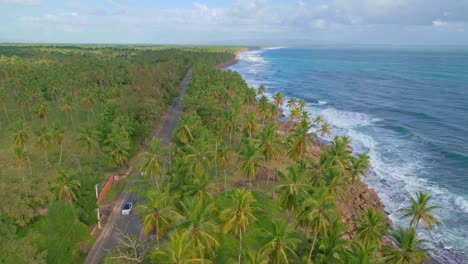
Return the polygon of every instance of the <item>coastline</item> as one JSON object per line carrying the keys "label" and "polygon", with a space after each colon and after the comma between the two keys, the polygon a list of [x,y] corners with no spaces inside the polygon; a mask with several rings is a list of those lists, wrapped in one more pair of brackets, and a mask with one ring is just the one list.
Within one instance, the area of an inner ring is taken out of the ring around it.
{"label": "coastline", "polygon": [[[366,183],[361,180],[361,181],[347,185],[344,191],[346,196],[338,202],[339,211],[342,217],[342,222],[348,226],[347,231],[352,231],[355,227],[354,221],[361,216],[361,210],[367,210],[372,207],[383,213],[384,216],[387,223],[391,226],[392,222],[388,216],[390,214],[385,210],[385,206],[377,192],[377,191],[370,187]],[[233,60],[215,67],[219,69],[224,69],[240,62],[240,54],[246,52],[252,51],[260,48],[248,49],[236,52],[236,56]],[[290,132],[284,128],[292,127],[291,121],[277,121],[282,124],[278,130],[280,135],[286,136]],[[319,152],[321,152],[323,148],[329,146],[331,143],[320,138],[319,139],[320,142],[325,143],[320,147],[319,145]],[[315,158],[319,158],[316,147],[313,149],[309,150]],[[366,174],[370,174],[374,173],[370,168]],[[346,234],[345,239],[351,239],[353,238]],[[387,243],[391,241],[386,240],[384,236],[383,240]]]}

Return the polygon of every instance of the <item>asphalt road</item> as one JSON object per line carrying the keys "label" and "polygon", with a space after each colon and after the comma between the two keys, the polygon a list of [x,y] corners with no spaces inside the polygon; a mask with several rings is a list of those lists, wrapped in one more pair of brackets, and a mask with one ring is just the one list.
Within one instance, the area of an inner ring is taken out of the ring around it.
{"label": "asphalt road", "polygon": [[[120,241],[121,237],[121,233],[125,233],[129,235],[140,237],[141,230],[140,217],[134,214],[126,215],[121,215],[121,209],[124,203],[128,201],[137,202],[134,194],[129,193],[130,187],[135,183],[135,179],[132,179],[126,186],[117,201],[108,219],[108,222],[90,250],[84,263],[91,264],[96,264],[101,262],[105,255],[111,251]],[[180,99],[184,96],[186,87],[190,81],[191,77],[191,70],[189,70],[181,83],[181,89],[179,97],[175,99],[164,119],[163,124],[152,135],[161,139],[163,145],[169,146],[172,133],[177,124],[179,116],[181,112]]]}

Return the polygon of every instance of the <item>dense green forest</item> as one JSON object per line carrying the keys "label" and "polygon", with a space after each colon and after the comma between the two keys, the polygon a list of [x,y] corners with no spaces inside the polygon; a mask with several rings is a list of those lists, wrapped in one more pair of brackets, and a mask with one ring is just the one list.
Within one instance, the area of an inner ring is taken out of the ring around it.
{"label": "dense green forest", "polygon": [[[419,239],[415,231],[420,224],[429,230],[437,221],[431,213],[436,208],[430,205],[430,196],[421,192],[410,198],[411,206],[403,209],[405,217],[411,220],[410,226],[391,229],[382,207],[373,204],[364,209],[350,206],[357,186],[368,187],[361,181],[370,165],[369,157],[365,154],[353,155],[349,139],[345,137],[335,137],[329,146],[320,142],[317,137],[330,134],[330,127],[321,116],[311,117],[304,109],[305,101],[292,99],[285,103],[281,93],[276,94],[273,101],[268,100],[263,85],[257,89],[249,88],[239,74],[198,64],[194,66],[192,79],[182,103],[183,113],[173,135],[173,146],[170,150],[162,146],[159,138],[152,138],[142,154],[141,178],[146,181],[135,188],[142,199],[136,207],[136,213],[141,215],[143,240],[129,236],[106,258],[105,263],[301,263],[419,263],[428,258],[429,249],[422,247],[424,240]],[[342,207],[347,207],[359,215],[350,222],[345,220]],[[289,107],[291,115],[280,119],[282,107]]]}
{"label": "dense green forest", "polygon": [[172,100],[178,95],[181,81],[187,70],[200,62],[212,66],[234,59],[233,49],[215,48],[186,48],[119,46],[108,47],[100,46],[0,45],[0,249],[0,263],[78,263],[83,261],[87,251],[94,241],[89,232],[96,223],[96,199],[94,189],[95,183],[101,186],[111,174],[124,171],[128,162],[139,150],[141,144],[158,124]]}

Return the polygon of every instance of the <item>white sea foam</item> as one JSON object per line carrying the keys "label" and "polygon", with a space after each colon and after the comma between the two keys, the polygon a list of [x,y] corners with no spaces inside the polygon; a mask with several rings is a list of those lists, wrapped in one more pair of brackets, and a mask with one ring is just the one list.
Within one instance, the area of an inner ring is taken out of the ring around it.
{"label": "white sea foam", "polygon": [[466,213],[468,213],[468,201],[466,200],[462,197],[456,197],[454,200],[454,204],[461,210]]}

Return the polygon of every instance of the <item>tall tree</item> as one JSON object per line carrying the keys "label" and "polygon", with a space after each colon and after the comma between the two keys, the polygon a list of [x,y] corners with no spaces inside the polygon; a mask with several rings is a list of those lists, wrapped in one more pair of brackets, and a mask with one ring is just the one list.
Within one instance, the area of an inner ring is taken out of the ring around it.
{"label": "tall tree", "polygon": [[64,131],[64,129],[61,123],[59,122],[54,122],[52,126],[53,128],[53,138],[54,142],[60,146],[60,151],[59,162],[58,166],[60,167],[61,166],[63,150]]}
{"label": "tall tree", "polygon": [[295,107],[296,109],[296,98],[291,98],[287,101],[287,105],[286,105],[289,109],[291,112]]}
{"label": "tall tree", "polygon": [[67,119],[69,119],[72,124],[73,122],[73,114],[76,110],[76,102],[75,104],[74,99],[71,95],[67,95],[61,98],[62,104],[62,109],[66,111],[67,115]]}
{"label": "tall tree", "polygon": [[179,222],[182,218],[182,215],[179,214],[171,202],[172,197],[166,192],[162,192],[151,190],[146,194],[146,202],[137,205],[136,210],[138,214],[142,215],[142,235],[146,235],[152,231],[156,237],[157,249],[161,248],[160,247],[160,239],[164,234],[168,228]]}
{"label": "tall tree", "polygon": [[389,247],[385,249],[386,254],[385,258],[387,262],[392,263],[410,264],[413,263],[421,263],[428,258],[427,254],[432,251],[431,249],[423,248],[422,244],[429,241],[423,240],[419,240],[416,233],[415,229],[411,228],[406,229],[402,228],[398,228],[397,230],[390,232],[390,239],[393,243],[393,247]]}
{"label": "tall tree", "polygon": [[58,176],[56,181],[52,187],[52,190],[58,200],[65,202],[73,203],[77,198],[77,194],[81,186],[80,182],[79,181],[72,178],[67,174],[65,170],[58,170],[58,172],[59,176]]}
{"label": "tall tree", "polygon": [[279,173],[280,179],[284,182],[273,189],[280,194],[278,198],[279,203],[283,208],[288,210],[290,218],[294,209],[298,207],[300,200],[305,195],[306,195],[311,186],[307,183],[307,173],[303,170],[301,170],[300,165],[296,163],[288,168],[288,174]]}
{"label": "tall tree", "polygon": [[334,197],[330,195],[327,189],[323,188],[316,190],[313,196],[305,200],[302,207],[299,211],[298,219],[299,225],[300,225],[310,231],[313,240],[309,254],[308,259],[310,263],[317,238],[319,234],[326,237],[328,229],[335,219],[336,206]]}
{"label": "tall tree", "polygon": [[1,89],[0,90],[0,102],[2,103],[4,112],[8,122],[10,121],[8,112],[6,106],[7,93],[5,89],[3,88]]}
{"label": "tall tree", "polygon": [[249,185],[251,190],[252,185],[252,181],[256,179],[257,171],[263,164],[262,159],[263,159],[259,151],[259,149],[255,144],[251,142],[246,142],[248,143],[244,143],[239,154],[239,156],[241,163],[242,171],[245,176],[249,177]]}
{"label": "tall tree", "polygon": [[90,153],[97,149],[98,145],[98,136],[97,131],[93,130],[90,126],[85,126],[79,130],[78,141],[82,147],[83,148],[89,153]]}
{"label": "tall tree", "polygon": [[360,176],[365,176],[367,170],[370,166],[370,158],[366,153],[362,153],[357,156],[359,157],[351,157],[351,164],[349,168],[349,175],[353,183],[357,181],[360,181]]}
{"label": "tall tree", "polygon": [[284,103],[284,98],[281,92],[277,92],[277,94],[276,92],[273,98],[275,104],[278,111],[281,111],[282,107]]}
{"label": "tall tree", "polygon": [[265,230],[268,241],[262,248],[263,251],[270,256],[270,263],[277,264],[282,264],[280,263],[288,264],[290,260],[298,258],[297,257],[295,250],[300,241],[296,236],[294,227],[288,224],[283,221],[275,221],[273,225],[272,231]]}
{"label": "tall tree", "polygon": [[182,230],[188,234],[189,234],[189,238],[193,248],[193,258],[204,258],[205,253],[212,254],[213,252],[219,245],[215,235],[219,227],[214,220],[213,217],[216,211],[214,204],[200,197],[195,197],[184,201],[181,205],[184,218],[183,218],[181,226]]}
{"label": "tall tree", "polygon": [[403,218],[411,218],[410,224],[416,231],[421,220],[425,228],[430,232],[433,226],[439,224],[437,217],[433,215],[433,211],[440,207],[434,206],[429,205],[431,197],[430,195],[424,192],[417,192],[415,197],[409,195],[408,198],[410,202],[410,207],[400,209],[399,211],[404,213]]}
{"label": "tall tree", "polygon": [[39,148],[39,149],[43,151],[45,159],[45,165],[46,165],[50,164],[48,160],[47,150],[52,139],[49,130],[45,127],[41,127],[39,130],[35,131],[36,137],[36,144]]}
{"label": "tall tree", "polygon": [[146,151],[141,154],[143,159],[142,162],[142,169],[147,177],[154,177],[156,186],[158,190],[160,189],[159,184],[159,178],[162,174],[163,162],[163,157],[166,150],[162,146],[160,140],[157,138],[153,137],[149,144],[147,146]]}
{"label": "tall tree", "polygon": [[48,126],[47,120],[47,116],[49,112],[49,107],[47,103],[46,102],[42,102],[37,106],[36,111],[36,113],[41,121],[45,122],[46,126]]}
{"label": "tall tree", "polygon": [[265,91],[265,87],[264,85],[260,85],[257,90],[257,95],[260,97],[264,96]]}
{"label": "tall tree", "polygon": [[308,148],[313,145],[314,139],[312,139],[316,137],[315,133],[311,132],[312,125],[307,120],[303,120],[295,125],[292,136],[290,134],[290,142],[289,155],[296,161],[305,159]]}
{"label": "tall tree", "polygon": [[188,153],[184,156],[184,160],[188,167],[188,171],[193,175],[197,176],[201,176],[207,172],[207,170],[211,168],[211,162],[212,152],[210,148],[207,144],[203,143],[197,143],[192,146],[188,146]]}
{"label": "tall tree", "polygon": [[251,222],[257,220],[253,212],[257,209],[253,205],[256,201],[254,197],[251,192],[244,189],[236,189],[233,194],[232,199],[233,204],[228,208],[222,211],[220,215],[221,220],[224,222],[223,229],[223,233],[225,234],[231,231],[236,235],[239,234],[239,244],[238,263],[241,264],[242,248],[242,234],[247,231]]}
{"label": "tall tree", "polygon": [[27,141],[29,138],[29,136],[26,125],[24,122],[21,121],[17,123],[13,129],[14,133],[14,140],[16,145],[22,149],[22,153],[25,153],[29,165],[29,169],[31,176],[32,174],[32,169],[28,151],[26,145]]}
{"label": "tall tree", "polygon": [[243,126],[243,130],[250,140],[252,139],[252,135],[257,132],[257,119],[253,111],[248,111],[245,116],[245,118]]}
{"label": "tall tree", "polygon": [[263,128],[263,129],[259,136],[259,147],[262,154],[265,162],[268,163],[268,167],[267,186],[269,185],[270,178],[271,176],[272,162],[278,158],[282,153],[282,137],[278,134],[278,130],[276,124],[270,124]]}
{"label": "tall tree", "polygon": [[376,208],[371,207],[366,211],[361,211],[361,218],[356,221],[356,232],[358,237],[362,242],[365,247],[370,247],[376,244],[379,250],[381,246],[381,240],[387,228],[387,224],[383,214],[375,209]]}

